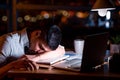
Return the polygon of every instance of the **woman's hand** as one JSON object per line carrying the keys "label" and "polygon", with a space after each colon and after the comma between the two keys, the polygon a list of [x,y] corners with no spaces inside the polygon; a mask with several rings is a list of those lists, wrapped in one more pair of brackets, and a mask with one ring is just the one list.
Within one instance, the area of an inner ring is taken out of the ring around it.
{"label": "woman's hand", "polygon": [[24,57],[25,58],[21,58],[17,60],[12,62],[11,64],[13,65],[13,68],[18,69],[25,69],[31,71],[38,70],[39,69],[39,65],[32,61],[27,59]]}
{"label": "woman's hand", "polygon": [[65,50],[63,46],[59,45],[57,49],[52,51],[46,52],[42,54],[34,55],[26,55],[26,57],[30,60],[35,62],[39,60],[50,59],[55,58],[61,56],[63,56],[65,54]]}

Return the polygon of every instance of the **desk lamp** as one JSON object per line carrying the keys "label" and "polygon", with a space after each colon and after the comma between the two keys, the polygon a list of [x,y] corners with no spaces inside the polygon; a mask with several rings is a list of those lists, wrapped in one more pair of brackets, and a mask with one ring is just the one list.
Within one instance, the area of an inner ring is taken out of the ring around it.
{"label": "desk lamp", "polygon": [[97,11],[99,16],[103,17],[106,16],[107,11],[116,9],[114,7],[113,1],[111,0],[96,0],[96,1],[91,10],[92,11]]}

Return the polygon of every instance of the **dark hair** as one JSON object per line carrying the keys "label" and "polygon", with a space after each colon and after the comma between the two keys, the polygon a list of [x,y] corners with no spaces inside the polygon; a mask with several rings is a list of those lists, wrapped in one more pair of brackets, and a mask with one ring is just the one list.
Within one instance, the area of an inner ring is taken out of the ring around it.
{"label": "dark hair", "polygon": [[62,36],[60,28],[56,25],[53,25],[52,20],[50,19],[45,19],[43,20],[37,21],[37,23],[33,23],[32,25],[27,28],[27,30],[28,34],[29,34],[34,31],[37,30],[41,30],[42,32],[40,38],[41,39],[43,40],[41,41],[46,41],[46,42],[52,50],[55,50],[58,46],[60,43]]}
{"label": "dark hair", "polygon": [[50,48],[54,50],[55,49],[57,48],[61,41],[61,37],[62,37],[60,28],[56,25],[55,25],[51,26],[51,27],[48,33],[47,37],[47,41]]}

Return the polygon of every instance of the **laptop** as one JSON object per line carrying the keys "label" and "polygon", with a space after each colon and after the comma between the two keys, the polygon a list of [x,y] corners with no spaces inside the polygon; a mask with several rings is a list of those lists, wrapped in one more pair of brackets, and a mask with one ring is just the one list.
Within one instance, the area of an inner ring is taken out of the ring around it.
{"label": "laptop", "polygon": [[105,33],[99,33],[85,36],[84,40],[85,40],[84,46],[83,53],[80,57],[80,55],[77,55],[73,52],[68,52],[65,54],[70,56],[70,57],[66,59],[52,65],[55,68],[67,70],[73,71],[84,72],[94,71],[96,67],[96,66],[101,65],[104,63],[104,59],[107,47],[107,42],[109,37],[109,33],[107,32],[103,32]]}

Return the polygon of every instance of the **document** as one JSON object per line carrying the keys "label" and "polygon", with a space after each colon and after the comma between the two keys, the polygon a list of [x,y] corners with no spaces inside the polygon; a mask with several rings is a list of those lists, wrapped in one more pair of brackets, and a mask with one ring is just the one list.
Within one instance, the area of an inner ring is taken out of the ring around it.
{"label": "document", "polygon": [[43,59],[36,62],[42,64],[46,64],[51,65],[62,60],[64,60],[68,58],[70,56],[68,55],[62,55],[64,56],[60,56],[55,58],[45,59],[43,61]]}

